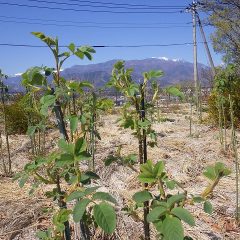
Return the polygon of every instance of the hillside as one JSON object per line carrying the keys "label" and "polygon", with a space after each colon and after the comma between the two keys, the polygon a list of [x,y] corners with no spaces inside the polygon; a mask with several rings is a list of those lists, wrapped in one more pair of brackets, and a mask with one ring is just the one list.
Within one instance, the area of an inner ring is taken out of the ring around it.
{"label": "hillside", "polygon": [[[192,81],[193,77],[193,64],[182,60],[172,59],[173,60],[163,57],[159,58],[151,58],[140,60],[130,60],[126,61],[126,68],[134,68],[133,77],[134,81],[141,81],[142,77],[142,72],[153,70],[163,70],[164,74],[160,81],[160,86],[165,86],[179,83],[187,81]],[[109,80],[114,63],[119,60],[111,60],[106,62],[96,64],[82,65],[76,65],[66,69],[62,72],[62,76],[68,79],[83,80],[87,80],[95,84],[95,86],[100,87],[102,86]],[[10,77],[7,81],[11,91],[19,91],[23,90],[20,85],[21,77]],[[199,63],[199,73],[200,79],[202,70],[208,67],[204,65]],[[201,79],[203,83],[207,83],[205,79]]]}

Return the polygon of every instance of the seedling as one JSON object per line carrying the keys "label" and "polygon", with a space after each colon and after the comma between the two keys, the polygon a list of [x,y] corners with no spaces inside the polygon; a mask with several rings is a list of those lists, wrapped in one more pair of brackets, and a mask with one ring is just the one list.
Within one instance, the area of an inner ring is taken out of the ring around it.
{"label": "seedling", "polygon": [[[158,237],[161,239],[177,240],[192,239],[188,236],[184,236],[184,231],[182,222],[184,222],[191,226],[195,226],[195,221],[193,215],[185,208],[188,204],[203,203],[203,208],[205,212],[211,214],[212,212],[212,206],[207,197],[211,194],[221,178],[230,174],[231,171],[225,167],[223,163],[217,163],[213,166],[208,167],[204,173],[204,174],[210,181],[210,185],[205,189],[201,195],[191,195],[185,190],[181,184],[174,180],[169,178],[164,168],[164,164],[161,160],[155,164],[149,160],[144,164],[142,164],[140,168],[141,172],[138,177],[140,182],[149,184],[149,188],[139,192],[137,192],[133,195],[133,199],[136,203],[134,208],[128,208],[133,210],[128,213],[137,215],[137,210],[142,207],[144,202],[149,201],[150,203],[150,211],[147,216],[147,221],[153,224],[159,234]],[[176,194],[172,194],[173,190],[178,190]]]}
{"label": "seedling", "polygon": [[[32,178],[34,182],[32,191],[41,184],[53,186],[51,190],[46,192],[46,196],[53,198],[54,202],[57,199],[59,208],[53,217],[53,223],[54,227],[45,232],[39,232],[37,236],[41,239],[62,239],[71,240],[71,235],[69,221],[70,214],[76,223],[80,221],[81,235],[89,239],[89,224],[97,225],[103,229],[106,233],[113,233],[116,223],[116,215],[112,205],[106,202],[116,203],[108,193],[95,192],[97,188],[88,187],[92,179],[96,180],[100,177],[91,171],[82,171],[80,168],[80,162],[87,161],[92,157],[88,150],[88,144],[85,138],[86,130],[83,131],[82,136],[78,134],[78,122],[84,123],[84,115],[78,116],[75,103],[73,104],[74,112],[69,116],[64,117],[64,109],[71,100],[71,94],[82,94],[85,87],[91,87],[91,84],[87,82],[68,82],[59,75],[63,64],[72,54],[82,59],[86,56],[90,61],[92,58],[93,48],[86,46],[78,48],[72,43],[68,46],[69,51],[60,53],[59,50],[58,38],[54,39],[46,36],[43,33],[35,32],[33,34],[44,42],[49,47],[55,58],[56,65],[55,69],[44,67],[35,67],[28,70],[24,73],[22,83],[28,89],[30,97],[36,92],[41,92],[43,95],[39,101],[33,101],[31,106],[35,106],[45,123],[48,118],[51,109],[55,114],[61,138],[58,143],[58,150],[51,152],[45,156],[37,155],[33,162],[26,165],[23,172],[18,177],[20,187],[23,187],[28,179]],[[42,127],[41,122],[36,125],[29,126],[28,133],[31,136]],[[73,209],[67,209],[67,201],[78,200]],[[65,122],[68,119],[70,123],[70,133],[72,137],[70,141]],[[53,80],[51,85],[48,84],[50,80],[51,75]]]}

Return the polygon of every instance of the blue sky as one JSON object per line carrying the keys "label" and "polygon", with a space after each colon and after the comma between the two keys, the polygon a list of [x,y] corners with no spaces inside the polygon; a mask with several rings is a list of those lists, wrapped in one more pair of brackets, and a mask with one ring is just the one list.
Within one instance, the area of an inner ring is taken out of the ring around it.
{"label": "blue sky", "polygon": [[[190,23],[192,19],[191,14],[187,13],[156,13],[152,14],[140,13],[127,13],[121,14],[117,13],[95,12],[88,12],[34,8],[19,6],[7,5],[3,3],[33,5],[42,7],[63,8],[86,9],[93,11],[103,10],[122,11],[134,11],[118,8],[101,8],[99,4],[78,0],[37,0],[38,2],[34,0],[0,0],[0,5],[1,11],[0,18],[1,34],[0,43],[20,44],[43,45],[39,40],[29,33],[33,31],[39,31],[51,36],[58,36],[61,45],[67,45],[72,42],[78,45],[130,45],[163,44],[181,43],[192,42],[192,26]],[[155,47],[129,48],[97,48],[92,62],[86,60],[82,61],[74,57],[64,64],[64,68],[79,64],[98,63],[113,59],[141,59],[155,57],[166,57],[174,59],[182,59],[193,62],[192,49],[192,45],[185,45],[183,46]],[[13,47],[0,46],[0,68],[6,73],[11,75],[17,73],[22,73],[29,67],[42,65],[53,66],[54,60],[48,48],[35,48]],[[116,1],[104,0],[92,0],[92,2],[105,2],[117,4],[125,3],[128,4],[139,4],[165,6],[186,6],[192,1],[188,0],[154,0],[150,1],[138,0],[133,0],[129,1],[125,0]],[[198,44],[198,61],[206,64],[208,63],[203,44]],[[211,46],[209,46],[216,66],[221,63],[221,56],[214,53]],[[94,5],[96,7],[56,4],[46,3],[46,1],[53,2],[73,4],[77,4]],[[205,26],[205,32],[210,43],[210,34],[214,29]],[[50,23],[61,25],[76,25],[79,27],[46,25]],[[154,11],[168,11],[172,12],[177,10],[162,10],[154,9]],[[198,42],[202,41],[199,31],[198,32]],[[134,26],[140,27],[144,26],[147,28],[131,28]],[[94,22],[92,23],[75,23],[77,22]],[[44,19],[44,21],[36,20],[30,19]],[[45,25],[34,24],[37,22]],[[116,26],[122,26],[122,28],[116,28]],[[101,26],[97,28],[92,26]],[[107,5],[113,7],[113,5]]]}

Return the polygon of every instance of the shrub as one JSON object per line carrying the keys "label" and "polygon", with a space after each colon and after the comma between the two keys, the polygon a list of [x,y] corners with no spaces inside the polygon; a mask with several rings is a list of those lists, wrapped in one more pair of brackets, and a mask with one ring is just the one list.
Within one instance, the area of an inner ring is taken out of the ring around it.
{"label": "shrub", "polygon": [[[6,121],[6,127],[9,135],[10,134],[25,134],[28,128],[28,123],[29,119],[28,117],[30,114],[32,119],[33,118],[36,122],[39,118],[39,117],[37,113],[32,109],[28,108],[29,109],[24,108],[24,104],[23,103],[24,97],[20,96],[17,96],[14,100],[8,104],[5,105]],[[1,111],[1,116],[3,119],[3,112]],[[2,109],[3,106],[1,104],[1,109]]]}
{"label": "shrub", "polygon": [[214,87],[210,95],[208,102],[209,106],[209,111],[208,109],[210,121],[214,123],[214,124],[218,124],[219,118],[219,104],[221,104],[224,109],[224,113],[222,113],[222,115],[224,114],[227,124],[229,125],[230,119],[230,113],[229,108],[230,110],[229,99],[228,101],[229,97],[230,94],[233,101],[234,118],[235,125],[239,125],[240,121],[240,94],[239,96],[240,88],[240,75],[235,65],[229,65],[225,68],[219,69],[216,76],[214,80]]}

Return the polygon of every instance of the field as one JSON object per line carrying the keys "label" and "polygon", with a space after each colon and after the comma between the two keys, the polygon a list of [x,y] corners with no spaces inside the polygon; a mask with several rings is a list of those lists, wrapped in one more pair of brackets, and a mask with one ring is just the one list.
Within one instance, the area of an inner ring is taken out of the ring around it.
{"label": "field", "polygon": [[[170,106],[167,114],[165,108],[160,108],[162,121],[153,123],[157,136],[157,146],[148,149],[148,158],[154,161],[163,160],[168,174],[182,184],[189,194],[200,194],[207,184],[207,180],[203,177],[202,173],[205,167],[219,161],[224,163],[233,172],[228,176],[222,178],[210,197],[214,210],[211,215],[205,213],[199,205],[190,206],[186,207],[196,219],[196,227],[191,227],[184,223],[185,234],[196,240],[215,240],[220,239],[233,240],[240,239],[240,232],[235,219],[235,197],[236,193],[234,167],[234,159],[230,150],[223,152],[220,145],[218,129],[205,121],[199,125],[195,114],[193,121],[193,135],[189,137],[189,104],[179,104]],[[137,138],[133,136],[131,130],[121,128],[117,122],[119,116],[119,108],[115,108],[112,112],[101,116],[97,123],[98,129],[102,139],[97,141],[95,157],[96,165],[96,172],[101,178],[97,181],[101,191],[108,192],[118,201],[115,207],[117,214],[117,227],[114,233],[108,237],[103,235],[101,231],[96,230],[92,239],[117,239],[126,240],[141,239],[143,235],[143,224],[133,217],[120,210],[127,204],[133,203],[132,196],[143,187],[137,179],[139,168],[138,164],[132,169],[117,163],[112,163],[109,167],[104,166],[104,160],[110,155],[114,155],[122,144],[121,155],[138,154],[138,145]],[[0,177],[0,239],[15,239],[30,240],[37,239],[34,234],[39,230],[46,230],[51,223],[50,217],[52,213],[51,209],[56,208],[56,203],[44,195],[44,191],[52,186],[40,187],[33,195],[29,196],[29,183],[20,189],[17,181],[13,181],[12,178]],[[31,161],[31,147],[29,137],[25,135],[15,135],[10,137],[11,154],[14,172],[22,170],[25,164]],[[46,151],[51,151],[56,147],[59,136],[58,130],[53,128],[47,132],[46,141]],[[152,239],[156,239],[156,231],[151,226],[151,233]],[[86,162],[81,162],[81,169],[87,169]],[[202,118],[207,119],[207,112]],[[226,134],[230,137],[230,129]]]}

